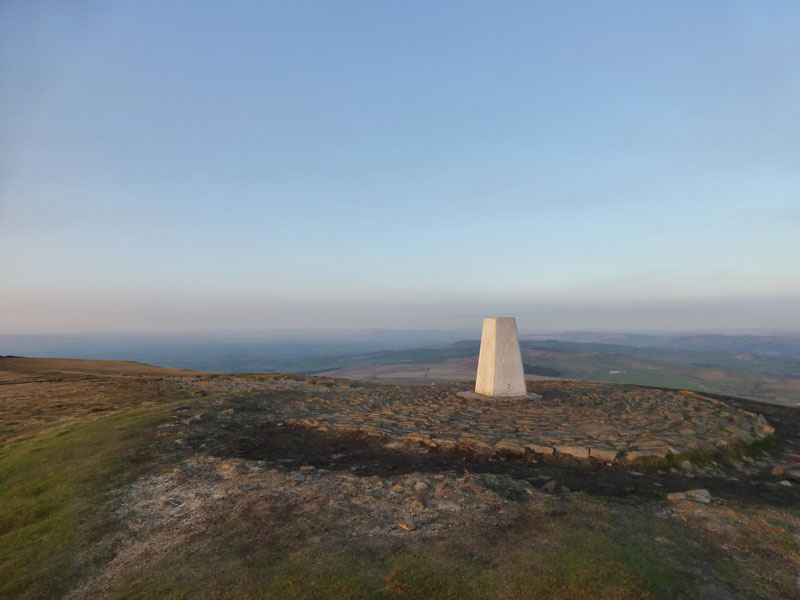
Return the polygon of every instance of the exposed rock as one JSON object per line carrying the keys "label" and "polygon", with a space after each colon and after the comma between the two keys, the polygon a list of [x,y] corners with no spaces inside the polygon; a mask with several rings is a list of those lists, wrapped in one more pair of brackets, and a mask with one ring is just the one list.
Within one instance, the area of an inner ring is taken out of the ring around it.
{"label": "exposed rock", "polygon": [[589,449],[584,447],[567,445],[557,445],[556,448],[556,453],[570,455],[577,458],[585,459],[589,457]]}
{"label": "exposed rock", "polygon": [[695,489],[693,490],[689,490],[685,492],[674,492],[667,495],[667,498],[671,501],[675,502],[685,500],[691,501],[704,504],[709,504],[712,498],[708,490],[704,489]]}
{"label": "exposed rock", "polygon": [[435,446],[444,450],[456,450],[457,444],[455,440],[444,438],[432,438],[432,442]]}
{"label": "exposed rock", "polygon": [[555,451],[554,447],[544,445],[536,444],[526,444],[525,447],[528,451],[538,454],[549,455],[553,454]]}
{"label": "exposed rock", "polygon": [[493,453],[493,448],[485,442],[477,438],[468,436],[462,436],[458,442],[458,448],[480,454],[489,455]]}
{"label": "exposed rock", "polygon": [[417,528],[416,524],[414,520],[410,518],[406,518],[398,522],[398,527],[406,531],[413,531]]}
{"label": "exposed rock", "polygon": [[[526,453],[551,455],[555,453],[610,462],[626,456],[629,462],[652,457],[663,458],[701,448],[723,448],[764,438],[774,431],[764,417],[695,392],[673,392],[665,390],[644,390],[611,384],[553,381],[535,383],[547,402],[499,402],[495,399],[459,395],[455,385],[424,387],[374,384],[351,387],[280,376],[254,379],[243,378],[179,379],[184,387],[196,386],[215,393],[316,387],[313,395],[272,404],[267,399],[265,407],[273,423],[385,439],[388,449],[436,447],[445,450],[458,449],[487,456],[495,454],[523,458]],[[222,406],[217,418],[226,420],[221,425],[235,424],[240,415],[237,409]],[[196,415],[181,422],[194,427],[206,416]]]}
{"label": "exposed rock", "polygon": [[419,432],[415,432],[404,435],[400,439],[403,443],[410,446],[420,445],[427,446],[431,445],[432,441],[429,435]]}
{"label": "exposed rock", "polygon": [[486,488],[485,484],[481,481],[473,480],[467,480],[462,483],[462,488],[466,488],[471,489],[477,493],[481,493],[485,492]]}
{"label": "exposed rock", "polygon": [[711,496],[708,490],[704,489],[694,489],[686,492],[687,498],[696,502],[707,504],[711,502]]}
{"label": "exposed rock", "polygon": [[617,454],[617,450],[611,450],[592,447],[589,450],[589,455],[593,458],[603,461],[612,462],[616,460]]}
{"label": "exposed rock", "polygon": [[520,456],[524,456],[526,452],[525,448],[517,441],[512,439],[503,439],[495,444],[494,448],[496,452],[506,453]]}
{"label": "exposed rock", "polygon": [[762,432],[768,434],[773,434],[775,430],[767,421],[763,415],[759,414],[757,417],[757,421],[758,429]]}

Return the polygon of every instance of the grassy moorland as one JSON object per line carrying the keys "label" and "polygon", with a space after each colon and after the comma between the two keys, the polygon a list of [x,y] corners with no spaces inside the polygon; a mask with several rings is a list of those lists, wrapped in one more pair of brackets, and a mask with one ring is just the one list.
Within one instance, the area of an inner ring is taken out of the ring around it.
{"label": "grassy moorland", "polygon": [[[263,401],[320,393],[313,379],[274,377],[275,386],[254,394],[248,382],[272,385],[270,377],[209,375],[87,361],[67,368],[58,362],[0,359],[0,405],[5,433],[0,453],[0,598],[603,598],[800,598],[800,519],[796,483],[756,471],[757,463],[792,468],[798,420],[777,424],[776,417],[797,409],[773,407],[770,415],[785,444],[749,463],[711,464],[678,473],[640,467],[641,471],[592,465],[480,460],[466,455],[389,449],[359,438],[312,438],[302,431],[264,420]],[[697,487],[712,489],[710,501],[668,500],[665,494]],[[755,486],[740,474],[742,468],[753,469]]]}
{"label": "grassy moorland", "polygon": [[168,406],[158,408],[134,409],[108,416],[47,431],[4,449],[0,455],[0,536],[0,596],[11,598],[59,598],[97,565],[106,561],[113,552],[113,529],[116,525],[112,497],[115,492],[155,466],[159,460],[148,451],[155,426],[168,415]]}

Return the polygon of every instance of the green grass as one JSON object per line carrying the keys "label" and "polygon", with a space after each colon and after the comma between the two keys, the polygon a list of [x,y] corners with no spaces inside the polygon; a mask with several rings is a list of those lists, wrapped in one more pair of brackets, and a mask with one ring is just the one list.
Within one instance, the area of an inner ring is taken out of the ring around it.
{"label": "green grass", "polygon": [[0,598],[28,599],[60,597],[96,565],[108,559],[111,549],[97,544],[114,524],[106,504],[108,493],[133,480],[149,467],[151,457],[149,449],[155,426],[169,415],[170,406],[163,406],[121,413],[48,432],[5,448],[0,453]]}

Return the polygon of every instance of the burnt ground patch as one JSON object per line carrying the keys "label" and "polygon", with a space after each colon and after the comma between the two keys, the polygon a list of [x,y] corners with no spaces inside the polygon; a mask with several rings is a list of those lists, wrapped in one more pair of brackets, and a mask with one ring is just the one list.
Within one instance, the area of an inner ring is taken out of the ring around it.
{"label": "burnt ground patch", "polygon": [[800,439],[800,412],[797,408],[769,405],[733,398],[720,398],[734,405],[765,414],[780,436],[776,444],[749,457],[717,456],[695,465],[692,469],[668,468],[661,465],[641,466],[577,460],[566,456],[486,456],[462,450],[445,450],[420,446],[416,448],[400,447],[383,438],[371,437],[358,432],[342,433],[289,425],[276,418],[274,410],[267,410],[267,399],[275,401],[275,394],[263,393],[247,396],[232,396],[216,400],[198,413],[196,407],[182,407],[177,421],[184,433],[183,448],[192,452],[203,452],[212,456],[264,461],[280,469],[296,469],[304,465],[333,471],[348,470],[358,475],[389,476],[410,473],[464,472],[501,474],[527,481],[539,487],[550,481],[556,481],[556,490],[563,488],[592,495],[642,501],[663,500],[666,493],[701,488],[708,489],[712,496],[729,502],[790,507],[800,505],[800,485],[784,485],[771,471],[775,464],[793,461]]}

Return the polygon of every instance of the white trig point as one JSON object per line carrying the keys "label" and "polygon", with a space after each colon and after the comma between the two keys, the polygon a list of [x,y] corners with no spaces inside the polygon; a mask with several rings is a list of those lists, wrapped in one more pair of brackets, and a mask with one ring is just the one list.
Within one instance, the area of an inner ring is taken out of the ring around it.
{"label": "white trig point", "polygon": [[516,321],[514,317],[491,317],[484,319],[476,381],[475,393],[486,396],[505,397],[524,396],[526,391],[523,368],[517,332]]}
{"label": "white trig point", "polygon": [[527,394],[515,317],[491,317],[484,320],[482,334],[476,381],[475,393],[483,396],[500,397],[523,397]]}

